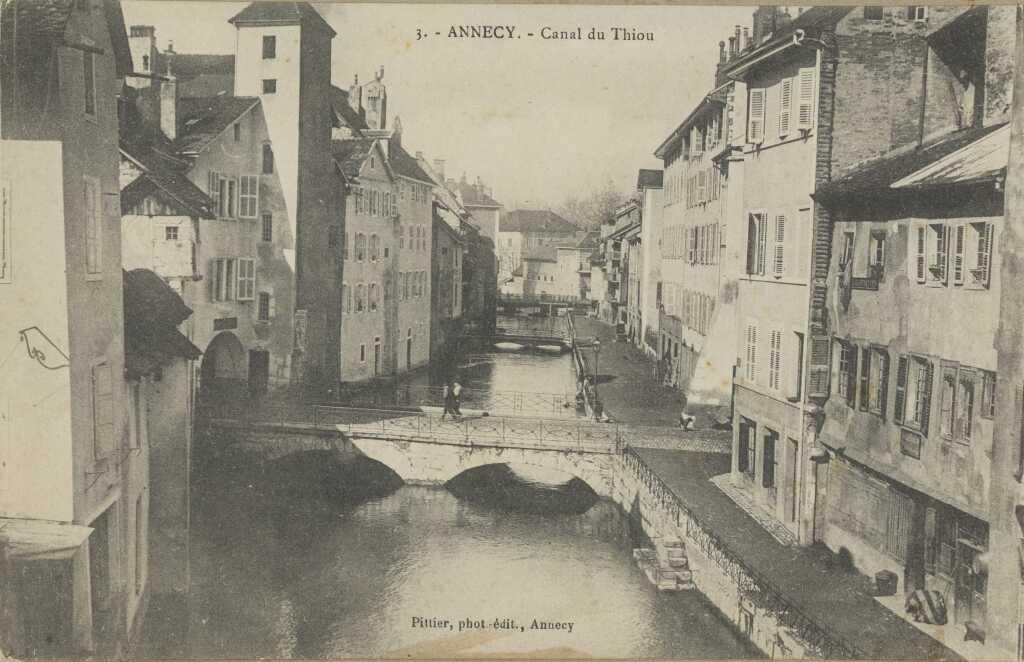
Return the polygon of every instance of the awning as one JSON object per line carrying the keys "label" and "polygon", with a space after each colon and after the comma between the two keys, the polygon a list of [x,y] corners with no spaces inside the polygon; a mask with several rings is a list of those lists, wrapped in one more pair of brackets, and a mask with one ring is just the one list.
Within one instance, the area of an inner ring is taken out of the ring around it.
{"label": "awning", "polygon": [[976,182],[993,179],[1001,174],[1007,166],[1009,154],[1010,132],[1010,125],[1005,125],[997,130],[938,160],[892,183],[891,187],[895,189]]}
{"label": "awning", "polygon": [[93,531],[92,527],[40,520],[0,518],[0,547],[5,547],[11,558],[17,560],[56,560],[69,559],[81,546]]}

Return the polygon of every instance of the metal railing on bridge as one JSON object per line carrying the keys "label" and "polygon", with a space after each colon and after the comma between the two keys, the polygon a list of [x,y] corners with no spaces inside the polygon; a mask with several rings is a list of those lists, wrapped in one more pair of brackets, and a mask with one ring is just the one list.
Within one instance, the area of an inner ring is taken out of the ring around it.
{"label": "metal railing on bridge", "polygon": [[394,406],[389,408],[353,407],[306,403],[275,404],[257,403],[223,403],[213,406],[202,406],[197,413],[200,424],[223,423],[321,431],[358,432],[383,436],[391,435],[421,442],[538,448],[610,453],[628,444],[639,447],[671,448],[716,453],[729,453],[731,433],[712,431],[686,431],[666,426],[640,426],[610,423],[598,423],[577,419],[560,419],[543,417],[475,415],[441,421],[441,414]]}
{"label": "metal railing on bridge", "polygon": [[551,316],[549,317],[521,318],[510,318],[504,317],[498,319],[495,330],[495,336],[507,335],[524,336],[544,336],[563,339],[568,338],[568,330],[565,316]]}
{"label": "metal railing on bridge", "polygon": [[[575,393],[539,393],[524,391],[492,391],[484,389],[464,389],[460,392],[460,408],[485,411],[492,413],[536,414],[561,418],[576,418]],[[408,386],[397,390],[395,404],[402,406],[421,406],[444,407],[444,388],[432,386]]]}
{"label": "metal railing on bridge", "polygon": [[517,417],[473,416],[442,420],[440,415],[412,411],[363,409],[318,405],[314,407],[314,428],[332,428],[351,435],[370,435],[391,438],[406,438],[417,441],[474,446],[497,446],[505,448],[521,448],[572,451],[602,454],[614,454],[619,452],[618,430],[610,426],[558,419]]}

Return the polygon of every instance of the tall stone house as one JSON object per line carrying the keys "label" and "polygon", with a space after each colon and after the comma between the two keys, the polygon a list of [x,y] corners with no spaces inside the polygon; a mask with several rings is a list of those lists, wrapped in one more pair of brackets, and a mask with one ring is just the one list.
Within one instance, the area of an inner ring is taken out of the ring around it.
{"label": "tall stone house", "polygon": [[641,264],[638,275],[640,292],[639,297],[639,307],[640,329],[637,335],[637,344],[649,355],[657,360],[659,346],[659,311],[661,284],[661,256],[660,247],[664,207],[663,170],[639,169],[637,181],[637,194],[642,210],[642,225],[640,234],[641,252]]}
{"label": "tall stone house", "polygon": [[497,244],[498,272],[506,278],[510,277],[522,266],[523,256],[530,249],[541,246],[553,246],[574,237],[578,228],[569,221],[548,210],[517,209],[501,213],[497,234]]}
{"label": "tall stone house", "polygon": [[5,2],[0,11],[0,304],[0,341],[4,344],[0,398],[0,552],[12,578],[1,598],[7,651],[22,655],[114,654],[124,646],[144,610],[147,592],[145,564],[148,528],[144,495],[148,469],[138,413],[149,384],[141,373],[126,373],[124,291],[121,250],[118,172],[118,96],[132,65],[120,4],[113,0],[37,0]]}
{"label": "tall stone house", "polygon": [[[946,597],[950,624],[961,634],[974,633],[1006,651],[1015,650],[1012,602],[988,578],[989,532],[997,378],[996,338],[999,331],[1002,255],[997,249],[1004,226],[1004,187],[1010,138],[1009,107],[1016,16],[1013,7],[979,7],[972,10],[930,8],[925,15],[904,16],[899,9],[886,9],[882,21],[919,23],[924,37],[925,63],[920,63],[920,110],[908,132],[919,137],[909,145],[840,171],[814,194],[815,203],[827,209],[832,226],[825,327],[831,342],[830,380],[818,442],[825,452],[815,465],[818,473],[813,505],[815,537],[834,549],[848,550],[856,567],[869,574],[885,570],[895,573],[903,587],[892,600],[894,610],[903,610],[903,595],[916,589],[935,590]],[[983,646],[954,637],[953,647],[967,657],[979,657]]]}

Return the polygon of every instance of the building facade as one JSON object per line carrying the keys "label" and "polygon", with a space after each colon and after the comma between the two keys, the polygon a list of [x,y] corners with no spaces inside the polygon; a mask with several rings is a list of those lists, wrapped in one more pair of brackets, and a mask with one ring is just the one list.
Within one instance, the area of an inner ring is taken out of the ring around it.
{"label": "building facade", "polygon": [[[126,375],[118,174],[118,93],[132,64],[120,5],[116,2],[20,2],[5,3],[0,12],[0,104],[0,157],[2,217],[0,240],[0,335],[10,355],[0,378],[0,409],[6,422],[0,430],[0,546],[19,580],[3,601],[13,607],[16,654],[63,656],[93,652],[112,654],[123,645],[143,608],[145,574],[136,563],[138,549],[146,542],[146,518],[138,519],[134,498],[147,476],[130,416],[138,395]],[[32,38],[13,39],[15,29]]]}
{"label": "building facade", "polygon": [[553,212],[546,210],[516,209],[501,214],[497,235],[497,255],[499,266],[499,275],[508,278],[522,266],[524,253],[534,248],[544,246],[554,246],[567,241],[574,236],[578,229],[575,225]]}
{"label": "building facade", "polygon": [[641,321],[638,343],[648,355],[657,360],[659,347],[659,313],[661,286],[661,233],[663,213],[663,171],[642,169],[638,172],[637,193],[641,207],[642,226],[640,233],[641,256],[642,267],[640,274],[639,317]]}
{"label": "building facade", "polygon": [[[902,8],[844,8],[810,8],[772,34],[754,34],[753,44],[723,68],[725,75],[744,83],[747,102],[743,184],[746,265],[738,284],[737,369],[734,384],[734,417],[733,484],[807,545],[813,538],[814,461],[820,404],[827,395],[829,343],[825,302],[832,225],[826,210],[815,204],[810,195],[843,167],[919,138],[917,114],[904,112],[904,106],[920,101],[923,90],[926,23]],[[879,89],[876,96],[863,94],[867,78]],[[878,107],[878,95],[892,100],[888,106]]]}

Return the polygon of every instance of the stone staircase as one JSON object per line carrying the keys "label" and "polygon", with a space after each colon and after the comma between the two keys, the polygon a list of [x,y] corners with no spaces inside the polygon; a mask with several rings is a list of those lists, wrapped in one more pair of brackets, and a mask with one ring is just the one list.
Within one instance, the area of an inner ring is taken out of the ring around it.
{"label": "stone staircase", "polygon": [[677,538],[666,538],[662,539],[654,539],[654,548],[637,548],[633,550],[633,555],[638,565],[652,583],[660,590],[670,591],[691,590],[695,588],[692,579],[692,574],[688,566],[688,561],[683,543]]}

